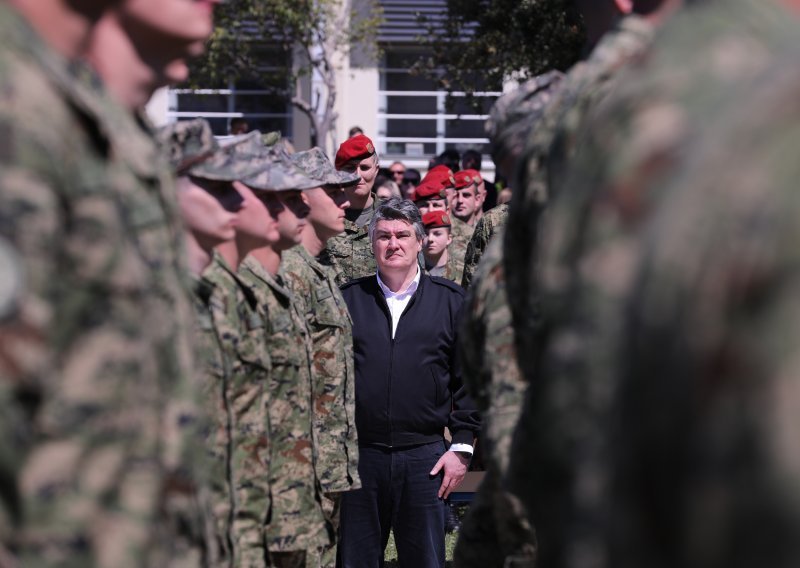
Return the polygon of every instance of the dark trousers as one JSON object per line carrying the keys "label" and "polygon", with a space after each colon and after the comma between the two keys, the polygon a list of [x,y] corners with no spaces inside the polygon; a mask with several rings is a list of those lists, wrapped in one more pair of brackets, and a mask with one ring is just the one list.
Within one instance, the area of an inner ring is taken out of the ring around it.
{"label": "dark trousers", "polygon": [[403,449],[384,449],[373,447],[359,447],[359,473],[363,488],[342,494],[339,553],[342,568],[374,568],[383,566],[384,551],[392,528],[398,553],[399,567],[404,568],[443,568],[445,564],[444,536],[445,506],[437,495],[442,479],[441,472],[435,477],[428,474],[445,451],[444,441]]}

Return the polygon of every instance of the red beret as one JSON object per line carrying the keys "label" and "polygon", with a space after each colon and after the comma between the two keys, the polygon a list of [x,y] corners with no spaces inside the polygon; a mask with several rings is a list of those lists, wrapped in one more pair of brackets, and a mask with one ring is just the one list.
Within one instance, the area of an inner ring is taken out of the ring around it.
{"label": "red beret", "polygon": [[470,176],[476,184],[480,184],[483,180],[481,175],[479,171],[472,169],[465,170],[459,173],[469,174]]}
{"label": "red beret", "polygon": [[440,188],[451,188],[455,187],[455,180],[452,171],[445,166],[441,165],[431,169],[422,180],[422,183],[430,182],[436,185]]}
{"label": "red beret", "polygon": [[427,229],[446,227],[450,227],[451,223],[450,219],[446,212],[441,210],[435,210],[427,213],[422,217],[422,222],[426,230]]}
{"label": "red beret", "polygon": [[415,190],[413,198],[413,201],[416,202],[427,199],[446,199],[446,193],[443,187],[439,183],[423,180],[419,186]]}
{"label": "red beret", "polygon": [[376,151],[372,142],[366,135],[360,134],[348,139],[341,144],[335,156],[335,167],[339,171],[344,165],[353,160],[361,160],[373,155]]}
{"label": "red beret", "polygon": [[473,175],[474,170],[466,170],[454,173],[455,185],[455,189],[461,189],[466,188],[471,186],[478,181]]}

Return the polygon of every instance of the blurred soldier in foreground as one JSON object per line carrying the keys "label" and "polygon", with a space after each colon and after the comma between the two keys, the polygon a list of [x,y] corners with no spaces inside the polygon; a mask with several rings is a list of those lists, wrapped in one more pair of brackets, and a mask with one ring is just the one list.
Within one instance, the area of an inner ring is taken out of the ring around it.
{"label": "blurred soldier in foreground", "polygon": [[[4,143],[0,152],[0,236],[6,284],[0,306],[0,396],[3,444],[0,461],[4,481],[0,533],[5,564],[70,565],[122,566],[171,565],[179,549],[170,508],[176,499],[191,499],[197,490],[192,445],[197,439],[195,394],[191,388],[190,307],[182,279],[183,253],[171,180],[146,128],[136,124],[129,112],[135,105],[113,90],[114,102],[91,71],[75,63],[96,30],[92,25],[112,4],[117,13],[136,21],[141,31],[154,31],[153,10],[138,12],[141,2],[82,2],[14,0],[0,7],[1,126]],[[160,12],[180,35],[192,24],[191,34],[175,44],[158,33],[149,39],[175,57],[206,38],[213,26],[210,3],[169,2]],[[131,39],[114,34],[114,42]]]}
{"label": "blurred soldier in foreground", "polygon": [[511,455],[508,483],[523,494],[539,530],[542,560],[553,566],[700,566],[795,565],[798,559],[796,489],[783,484],[797,472],[787,464],[781,413],[790,393],[780,403],[773,396],[791,361],[783,350],[793,341],[794,287],[788,243],[795,238],[787,218],[796,213],[794,191],[789,189],[797,161],[786,159],[798,136],[797,68],[786,63],[798,55],[798,20],[770,3],[736,0],[688,9],[665,28],[648,59],[621,77],[616,91],[593,112],[566,179],[542,227],[539,284],[546,324],[540,370],[530,389]]}
{"label": "blurred soldier in foreground", "polygon": [[[492,155],[500,176],[509,177],[515,170],[518,159],[522,153],[524,142],[541,119],[549,102],[558,90],[564,77],[562,72],[552,71],[526,81],[515,90],[499,99],[493,107],[485,128],[491,141]],[[494,235],[496,230],[506,225],[509,204],[501,204],[489,210],[478,221],[465,251],[463,275],[461,285],[466,291],[470,286],[473,275],[484,252]]]}
{"label": "blurred soldier in foreground", "polygon": [[340,286],[353,279],[373,273],[375,269],[375,262],[371,249],[367,228],[376,208],[376,198],[372,191],[379,169],[379,158],[371,140],[363,134],[357,134],[341,144],[336,154],[335,165],[337,170],[352,173],[357,173],[360,177],[358,184],[347,188],[346,192],[350,206],[346,212],[345,229],[343,234],[331,238],[318,256],[320,263],[333,269],[336,276],[336,282]]}
{"label": "blurred soldier in foreground", "polygon": [[299,244],[308,209],[301,196],[301,191],[318,187],[321,181],[308,176],[296,167],[280,146],[262,152],[270,162],[270,167],[259,175],[243,180],[246,185],[264,193],[270,214],[276,222],[278,237],[274,242],[250,252],[239,267],[239,274],[257,296],[266,324],[266,341],[272,364],[268,386],[269,392],[270,485],[272,496],[272,504],[266,527],[266,538],[272,567],[315,567],[320,565],[322,556],[334,543],[332,527],[323,508],[322,488],[318,474],[313,411],[313,389],[307,324],[287,286],[282,260],[284,252]]}
{"label": "blurred soldier in foreground", "polygon": [[[507,269],[514,266],[535,270],[536,263],[535,256],[539,218],[555,191],[554,187],[563,182],[564,164],[574,151],[576,133],[587,111],[610,90],[620,69],[645,53],[652,41],[656,26],[679,0],[604,0],[587,6],[584,16],[601,20],[604,12],[620,21],[601,40],[587,60],[577,63],[569,72],[557,94],[549,104],[539,127],[530,132],[513,183],[515,198],[509,209],[509,221],[504,252]],[[520,353],[532,354],[537,350],[537,328],[540,323],[539,305],[535,290],[509,273],[508,286],[509,296],[515,299],[512,314],[518,329],[516,336]],[[523,372],[530,377],[533,371],[522,363]]]}
{"label": "blurred soldier in foreground", "polygon": [[[307,323],[310,335],[312,390],[312,406],[316,472],[324,494],[323,506],[334,531],[338,534],[341,493],[361,487],[358,471],[358,446],[355,419],[355,380],[353,363],[352,326],[347,307],[330,270],[319,263],[314,258],[324,247],[328,239],[342,233],[348,202],[344,187],[355,185],[360,179],[359,174],[336,171],[321,149],[316,148],[292,155],[292,161],[312,178],[320,180],[321,186],[303,192],[303,198],[310,209],[301,233],[301,244],[285,252],[282,259],[287,285],[293,296],[294,304]],[[321,566],[335,567],[335,539],[322,557]]]}
{"label": "blurred soldier in foreground", "polygon": [[[262,161],[238,159],[231,143],[224,149],[217,144],[206,120],[199,119],[177,123],[162,130],[161,135],[178,174],[178,198],[186,228],[190,264],[195,283],[195,348],[201,378],[197,387],[203,392],[205,407],[211,423],[207,443],[210,456],[207,477],[211,490],[213,563],[230,566],[266,566],[267,558],[263,533],[270,505],[267,407],[269,394],[266,388],[270,363],[264,339],[264,328],[254,294],[238,279],[234,268],[240,255],[277,239],[276,227],[265,206],[248,188],[234,185],[235,180],[249,177],[265,167]],[[214,255],[214,247],[220,247],[220,254]],[[241,138],[234,143],[247,143]]]}
{"label": "blurred soldier in foreground", "polygon": [[[485,452],[486,474],[476,497],[464,521],[454,555],[454,562],[458,567],[531,566],[535,559],[536,543],[534,530],[518,499],[502,485],[508,462],[512,434],[521,410],[527,385],[517,365],[509,299],[506,292],[502,250],[506,208],[500,205],[486,213],[479,223],[470,245],[479,242],[485,255],[478,267],[473,285],[467,294],[465,316],[460,332],[460,355],[465,384],[484,417],[482,436]],[[556,71],[529,80],[516,91],[500,99],[493,109],[489,126],[494,157],[497,163],[509,168],[521,151],[520,142],[527,129],[536,128],[546,104],[557,89],[563,75]],[[496,221],[498,238],[493,240],[488,231]],[[486,228],[478,235],[477,228]]]}

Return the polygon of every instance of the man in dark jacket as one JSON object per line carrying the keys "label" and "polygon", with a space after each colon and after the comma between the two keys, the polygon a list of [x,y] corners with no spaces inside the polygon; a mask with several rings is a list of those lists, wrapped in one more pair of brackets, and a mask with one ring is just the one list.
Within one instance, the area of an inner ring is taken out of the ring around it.
{"label": "man in dark jacket", "polygon": [[[368,229],[378,270],[377,274],[352,281],[342,288],[353,322],[356,387],[356,420],[360,449],[359,471],[363,488],[345,495],[342,506],[340,552],[344,568],[378,567],[392,528],[401,566],[444,567],[444,499],[460,484],[465,474],[480,423],[474,403],[468,398],[455,365],[456,329],[463,301],[463,289],[447,280],[422,274],[416,261],[425,235],[418,210],[411,201],[391,198],[378,207]],[[445,426],[452,434],[452,444],[447,451],[443,437]]]}

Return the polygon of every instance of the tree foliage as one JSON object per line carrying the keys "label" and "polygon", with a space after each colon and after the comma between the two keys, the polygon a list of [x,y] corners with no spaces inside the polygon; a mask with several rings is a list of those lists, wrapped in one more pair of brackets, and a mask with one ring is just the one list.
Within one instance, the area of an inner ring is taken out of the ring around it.
{"label": "tree foliage", "polygon": [[432,54],[416,63],[416,70],[436,79],[441,87],[449,92],[464,91],[468,96],[479,90],[498,90],[507,79],[514,78],[520,82],[552,69],[565,70],[577,61],[585,40],[585,33],[580,16],[572,0],[447,0],[447,15],[440,21],[423,20]]}
{"label": "tree foliage", "polygon": [[[193,85],[223,84],[244,79],[255,82],[263,89],[287,100],[310,119],[312,145],[324,145],[328,138],[334,136],[337,114],[334,109],[337,95],[336,74],[354,46],[363,52],[377,52],[376,33],[381,18],[377,3],[369,2],[369,10],[354,11],[351,0],[231,0],[219,6],[215,29],[204,56],[194,63],[191,75]],[[303,89],[303,78],[313,78],[312,89]]]}

